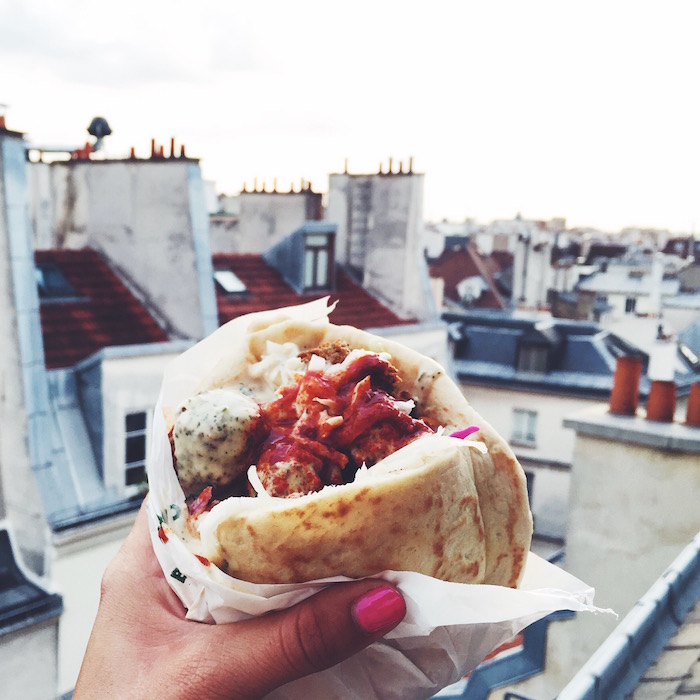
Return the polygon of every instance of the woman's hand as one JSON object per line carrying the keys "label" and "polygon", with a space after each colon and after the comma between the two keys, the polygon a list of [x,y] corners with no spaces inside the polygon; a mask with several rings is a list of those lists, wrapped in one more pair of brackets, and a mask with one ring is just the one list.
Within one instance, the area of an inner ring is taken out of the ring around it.
{"label": "woman's hand", "polygon": [[335,665],[378,639],[400,622],[405,614],[405,602],[396,589],[378,580],[366,580],[331,586],[289,609],[231,624],[211,625],[186,620],[182,604],[166,582],[152,548],[145,509],[142,505],[132,531],[104,574],[99,608],[73,696],[74,700],[124,698],[132,699],[161,697],[170,700],[200,698],[211,700],[259,698],[290,681]]}

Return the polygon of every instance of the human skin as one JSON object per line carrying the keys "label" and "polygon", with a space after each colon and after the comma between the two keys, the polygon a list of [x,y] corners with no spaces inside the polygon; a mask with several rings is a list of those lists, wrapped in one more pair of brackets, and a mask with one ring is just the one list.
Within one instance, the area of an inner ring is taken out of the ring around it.
{"label": "human skin", "polygon": [[259,698],[290,681],[330,667],[351,656],[381,637],[398,624],[405,614],[405,602],[397,590],[382,581],[370,579],[331,586],[289,609],[231,624],[211,625],[187,620],[182,604],[166,582],[152,549],[145,509],[143,505],[131,532],[104,574],[98,611],[73,696],[77,700],[166,697],[170,700],[201,698],[209,700],[238,700]]}

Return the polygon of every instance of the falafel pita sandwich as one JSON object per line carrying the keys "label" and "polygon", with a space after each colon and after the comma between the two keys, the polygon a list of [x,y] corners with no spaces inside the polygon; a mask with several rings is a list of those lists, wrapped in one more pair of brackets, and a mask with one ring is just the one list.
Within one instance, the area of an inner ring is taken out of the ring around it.
{"label": "falafel pita sandwich", "polygon": [[523,473],[509,446],[471,407],[459,388],[437,362],[402,345],[352,327],[332,325],[327,298],[307,304],[236,318],[183,354],[167,368],[154,418],[148,468],[150,491],[148,509],[154,548],[166,578],[193,620],[210,623],[231,622],[289,606],[338,581],[370,576],[387,579],[401,590],[409,607],[405,620],[384,639],[336,667],[285,686],[272,697],[298,697],[301,692],[331,697],[428,697],[474,668],[491,650],[537,619],[557,610],[592,610],[592,589],[528,552],[533,529]]}

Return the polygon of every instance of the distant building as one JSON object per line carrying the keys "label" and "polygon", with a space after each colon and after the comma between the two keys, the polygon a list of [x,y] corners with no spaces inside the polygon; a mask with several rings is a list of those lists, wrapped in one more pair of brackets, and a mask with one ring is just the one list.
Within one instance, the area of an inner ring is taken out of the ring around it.
{"label": "distant building", "polygon": [[[0,396],[0,523],[0,567],[9,574],[0,576],[0,652],[13,666],[13,688],[42,684],[36,691],[40,697],[66,696],[72,691],[98,604],[100,577],[129,530],[143,495],[149,428],[164,369],[172,358],[230,318],[255,310],[300,303],[326,295],[340,302],[332,320],[381,331],[449,365],[445,323],[419,323],[413,316],[400,316],[350,276],[336,263],[336,225],[308,219],[318,215],[319,198],[308,190],[296,201],[306,201],[299,226],[291,232],[275,231],[276,242],[262,254],[211,254],[208,206],[197,160],[152,148],[149,159],[90,160],[88,148],[51,163],[27,157],[28,146],[22,134],[0,128],[0,250],[5,272],[0,273],[0,328],[5,339],[0,357],[0,374],[5,378]],[[42,663],[41,674],[25,661],[30,657]],[[247,192],[252,202],[268,195]]]}
{"label": "distant building", "polygon": [[[566,533],[571,464],[574,456],[575,433],[562,422],[563,417],[606,400],[612,388],[616,359],[620,355],[635,354],[642,358],[645,369],[639,394],[645,399],[649,391],[649,355],[594,323],[512,316],[482,310],[460,313],[447,313],[442,316],[448,322],[454,370],[464,394],[477,411],[512,445],[527,474],[537,537],[563,545]],[[676,349],[670,364],[676,363],[675,377],[678,383],[679,407],[683,406],[691,384],[700,377],[700,365]]]}
{"label": "distant building", "polygon": [[700,264],[700,239],[694,236],[676,236],[668,239],[665,244],[662,250],[663,253],[670,256],[672,255],[696,264]]}
{"label": "distant building", "polygon": [[50,162],[29,162],[26,168],[26,201],[29,207],[31,244],[34,250],[91,247],[102,255],[113,269],[173,338],[200,338],[216,329],[216,312],[212,284],[202,285],[201,280],[211,280],[211,258],[205,192],[198,161],[189,157],[161,156],[157,150],[148,158],[129,158],[114,160],[94,160],[82,158]]}
{"label": "distant building", "polygon": [[[587,669],[606,676],[578,689],[595,687],[598,697],[620,697],[612,689],[622,687],[615,682],[636,673],[638,679],[662,650],[657,625],[681,624],[682,618],[674,620],[674,606],[684,600],[686,611],[700,596],[696,534],[700,531],[700,510],[696,507],[700,484],[700,383],[694,385],[692,405],[672,423],[648,419],[640,409],[633,415],[619,415],[603,404],[567,417],[564,424],[576,434],[571,477],[571,490],[565,568],[596,589],[596,605],[612,608],[622,618],[634,609],[633,619],[627,620],[611,646],[607,645],[608,662]],[[507,689],[530,697],[554,697],[615,630],[620,620],[610,615],[594,615],[552,624],[548,635],[545,673]],[[700,635],[691,623],[684,638],[687,644],[686,653],[675,657],[674,670],[658,667],[633,697],[678,697],[674,692],[700,655]],[[622,375],[616,375],[616,385],[619,381],[632,402],[637,388]],[[666,569],[684,549],[687,554],[672,572]],[[573,687],[563,696],[568,699],[594,697],[586,694],[576,695]],[[698,694],[689,683],[690,696]]]}
{"label": "distant building", "polygon": [[581,279],[577,285],[575,296],[579,305],[585,300],[593,300],[593,309],[599,309],[600,322],[606,328],[645,349],[649,348],[657,335],[659,326],[663,326],[665,333],[678,333],[700,319],[700,293],[690,291],[684,292],[680,274],[674,261],[661,253],[643,255],[632,253],[618,260],[606,262],[598,271]]}
{"label": "distant building", "polygon": [[577,285],[577,289],[586,292],[594,292],[599,298],[604,297],[610,308],[609,316],[619,318],[626,314],[651,315],[656,317],[660,316],[662,300],[677,295],[680,290],[679,278],[664,275],[664,257],[652,256],[629,260],[622,260],[608,263],[599,271],[580,280]]}
{"label": "distant building", "polygon": [[475,244],[469,238],[459,240],[447,240],[441,254],[435,258],[428,258],[429,269],[431,280],[440,281],[441,295],[441,306],[448,308],[478,308],[506,309],[510,302],[510,279],[509,274],[512,269],[512,257],[508,252],[493,253],[488,256],[480,254]]}
{"label": "distant building", "polygon": [[[150,159],[90,160],[86,153],[73,153],[71,159],[49,163],[27,160],[27,144],[22,134],[0,129],[0,247],[4,251],[0,311],[4,339],[0,367],[4,382],[0,410],[3,438],[0,442],[0,516],[5,516],[13,548],[0,553],[4,565],[15,566],[29,578],[26,586],[18,591],[16,578],[0,576],[0,600],[15,599],[11,635],[0,625],[0,645],[12,641],[7,658],[22,658],[17,649],[31,650],[33,637],[53,639],[53,645],[12,670],[12,681],[36,692],[36,697],[56,697],[72,691],[97,607],[100,577],[130,528],[144,492],[147,431],[166,362],[217,325],[207,222],[198,163],[190,158],[153,154]],[[32,600],[41,600],[36,591],[24,601],[36,584],[46,589],[49,607],[59,593],[60,604],[52,617],[34,612]]]}
{"label": "distant building", "polygon": [[269,190],[264,183],[261,190],[256,183],[252,189],[245,187],[237,196],[219,196],[220,211],[210,216],[210,232],[211,248],[213,253],[261,253],[278,243],[290,232],[301,226],[304,222],[320,220],[323,216],[322,194],[313,191],[310,182],[304,181],[297,190],[293,187],[288,191],[279,191],[275,185]]}
{"label": "distant building", "polygon": [[434,359],[449,368],[451,360],[448,350],[446,327],[441,321],[422,323],[416,319],[402,318],[392,309],[361,286],[335,259],[336,241],[336,225],[329,222],[307,222],[263,254],[217,254],[213,257],[219,320],[222,324],[238,316],[280,306],[291,306],[327,296],[338,305],[329,318],[338,325],[348,324],[393,338]]}

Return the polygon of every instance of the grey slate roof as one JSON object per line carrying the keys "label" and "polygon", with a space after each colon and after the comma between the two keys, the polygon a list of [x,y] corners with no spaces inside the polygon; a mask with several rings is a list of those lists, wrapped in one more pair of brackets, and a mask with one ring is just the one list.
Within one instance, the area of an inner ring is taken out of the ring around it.
{"label": "grey slate roof", "polygon": [[678,334],[678,340],[688,346],[696,356],[700,356],[700,320],[686,328]]}
{"label": "grey slate roof", "polygon": [[61,531],[70,527],[138,508],[142,497],[124,498],[105,486],[100,476],[100,469],[91,446],[82,410],[77,397],[75,376],[72,370],[54,370],[47,373],[50,405],[49,417],[50,423],[51,461],[44,467],[35,471],[47,519],[53,531]]}
{"label": "grey slate roof", "polygon": [[[505,313],[472,311],[461,313],[445,313],[442,318],[449,323],[449,336],[453,345],[455,371],[462,381],[528,391],[537,391],[606,399],[611,390],[617,357],[631,354],[641,357],[645,373],[649,358],[646,353],[593,322],[558,319],[519,318]],[[540,347],[547,355],[547,367],[545,372],[525,371],[519,368],[518,357],[522,346]],[[700,366],[679,352],[678,361],[685,371],[675,376],[680,396],[687,392],[691,383],[700,380]],[[649,389],[649,380],[644,375],[640,384],[640,397],[647,397]]]}

